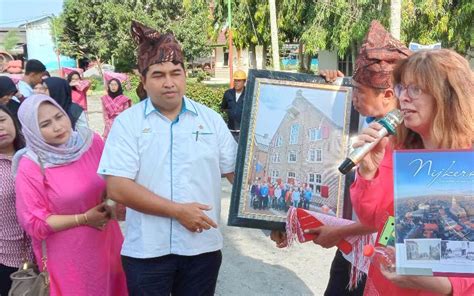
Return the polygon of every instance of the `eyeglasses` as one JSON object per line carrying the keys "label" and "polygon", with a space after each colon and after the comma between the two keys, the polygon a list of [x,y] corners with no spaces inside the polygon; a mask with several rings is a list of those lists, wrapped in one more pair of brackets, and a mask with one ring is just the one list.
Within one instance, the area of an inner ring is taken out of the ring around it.
{"label": "eyeglasses", "polygon": [[419,87],[411,84],[407,86],[405,86],[401,84],[397,84],[394,88],[394,91],[397,98],[400,99],[401,95],[404,90],[406,90],[408,95],[412,100],[416,100],[417,99],[423,94],[423,90]]}

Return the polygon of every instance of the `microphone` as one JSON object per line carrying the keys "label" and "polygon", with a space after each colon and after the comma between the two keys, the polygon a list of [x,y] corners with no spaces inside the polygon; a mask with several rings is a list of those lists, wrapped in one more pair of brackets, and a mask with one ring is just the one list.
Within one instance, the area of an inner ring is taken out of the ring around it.
{"label": "microphone", "polygon": [[395,135],[397,126],[403,122],[403,115],[399,109],[394,109],[388,113],[382,118],[375,121],[380,124],[384,127],[378,131],[377,137],[375,141],[370,143],[366,143],[362,146],[355,149],[349,155],[341,164],[338,169],[342,174],[347,174],[357,164],[363,159],[366,154],[370,151],[378,144],[380,140],[388,134]]}

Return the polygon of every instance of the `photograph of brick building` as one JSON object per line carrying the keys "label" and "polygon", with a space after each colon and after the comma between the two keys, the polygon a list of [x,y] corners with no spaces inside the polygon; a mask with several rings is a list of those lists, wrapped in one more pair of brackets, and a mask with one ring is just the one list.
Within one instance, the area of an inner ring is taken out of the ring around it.
{"label": "photograph of brick building", "polygon": [[251,163],[250,167],[256,168],[250,172],[250,180],[256,181],[263,180],[267,175],[267,171],[268,167],[267,163],[268,159],[268,149],[269,139],[268,135],[259,135],[257,134],[254,136],[255,140],[255,146],[252,159],[251,158]]}
{"label": "photograph of brick building", "polygon": [[270,142],[268,172],[272,182],[279,181],[297,186],[310,187],[313,193],[311,205],[319,208],[326,204],[334,214],[336,213],[341,179],[340,174],[334,168],[334,164],[341,160],[341,150],[342,128],[303,96],[300,89],[295,97],[280,125]]}
{"label": "photograph of brick building", "polygon": [[268,84],[261,83],[257,91],[255,105],[256,113],[252,113],[249,140],[247,147],[246,166],[241,193],[241,211],[256,215],[285,217],[289,206],[299,207],[342,217],[342,212],[345,187],[345,177],[338,172],[337,167],[347,154],[350,110],[350,94],[346,88],[303,83],[296,86]]}

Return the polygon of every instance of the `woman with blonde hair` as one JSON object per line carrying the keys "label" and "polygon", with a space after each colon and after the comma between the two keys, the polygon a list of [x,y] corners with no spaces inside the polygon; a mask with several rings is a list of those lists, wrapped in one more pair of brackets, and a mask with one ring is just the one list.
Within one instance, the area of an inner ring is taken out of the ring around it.
{"label": "woman with blonde hair", "polygon": [[[388,138],[382,139],[358,166],[356,180],[351,187],[351,201],[356,200],[359,204],[376,205],[377,209],[374,215],[373,207],[360,207],[355,211],[361,221],[373,221],[377,224],[394,213],[393,162],[391,153],[386,161],[382,162],[386,149],[472,149],[474,130],[474,102],[472,94],[474,93],[474,76],[467,61],[454,51],[442,49],[417,52],[408,58],[400,61],[393,72],[394,90],[404,117],[404,124],[398,128],[398,137],[390,143]],[[474,295],[474,278],[443,277],[403,276],[384,270],[380,270],[370,267],[364,295]],[[360,136],[354,147],[375,141],[378,131],[383,127],[374,121]],[[378,228],[381,225],[370,225]]]}
{"label": "woman with blonde hair", "polygon": [[412,91],[429,93],[434,99],[434,108],[429,115],[433,118],[430,140],[435,147],[425,147],[420,134],[409,128],[421,117],[409,109],[404,110],[405,118],[405,124],[401,125],[397,133],[397,145],[406,149],[429,148],[438,149],[442,147],[446,149],[460,149],[460,147],[471,147],[474,136],[474,102],[473,98],[474,90],[474,77],[467,60],[455,52],[447,49],[427,51],[419,52],[408,60],[401,61],[393,73],[395,84],[398,84],[398,92],[402,91],[403,86],[408,86],[407,81],[419,87],[411,87]]}

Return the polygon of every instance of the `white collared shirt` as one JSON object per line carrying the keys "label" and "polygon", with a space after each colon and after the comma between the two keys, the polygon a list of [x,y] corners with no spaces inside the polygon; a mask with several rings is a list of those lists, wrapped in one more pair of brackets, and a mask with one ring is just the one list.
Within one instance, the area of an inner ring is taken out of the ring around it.
{"label": "white collared shirt", "polygon": [[26,82],[22,80],[19,80],[17,86],[20,93],[26,98],[34,94],[33,89],[27,82]]}
{"label": "white collared shirt", "polygon": [[[121,113],[114,122],[107,140],[98,170],[99,174],[116,176],[128,178],[145,187],[159,196],[181,203],[196,202],[212,206],[212,210],[205,212],[211,219],[219,224],[221,191],[221,174],[234,172],[237,145],[221,116],[210,108],[184,97],[182,111],[176,120],[172,122],[155,109],[149,98]],[[126,223],[126,235],[122,250],[122,255],[138,258],[152,258],[170,254],[185,255],[196,255],[221,249],[223,245],[221,232],[216,228],[198,233],[190,232],[177,221],[172,218],[149,215],[127,208]]]}
{"label": "white collared shirt", "polygon": [[236,101],[237,103],[239,99],[242,94],[242,92],[236,92]]}

